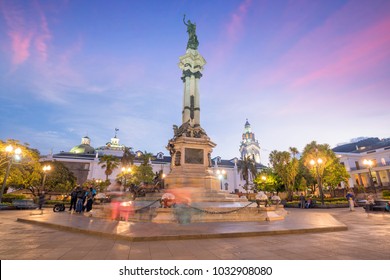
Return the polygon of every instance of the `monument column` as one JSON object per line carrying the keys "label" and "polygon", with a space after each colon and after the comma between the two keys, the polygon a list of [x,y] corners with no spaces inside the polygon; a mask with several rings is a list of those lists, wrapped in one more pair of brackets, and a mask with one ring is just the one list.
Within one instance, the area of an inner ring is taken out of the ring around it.
{"label": "monument column", "polygon": [[168,188],[191,187],[204,187],[219,190],[219,183],[211,168],[211,153],[216,144],[212,142],[200,124],[200,105],[199,82],[202,75],[203,68],[206,63],[205,59],[201,56],[197,49],[199,45],[196,34],[196,25],[189,20],[186,22],[183,18],[184,23],[187,27],[187,31],[189,35],[186,52],[184,55],[179,57],[179,67],[182,71],[181,79],[183,83],[182,125],[178,126],[174,125],[174,137],[168,143],[167,149],[169,150],[172,158],[171,163],[171,172],[167,176],[165,181]]}

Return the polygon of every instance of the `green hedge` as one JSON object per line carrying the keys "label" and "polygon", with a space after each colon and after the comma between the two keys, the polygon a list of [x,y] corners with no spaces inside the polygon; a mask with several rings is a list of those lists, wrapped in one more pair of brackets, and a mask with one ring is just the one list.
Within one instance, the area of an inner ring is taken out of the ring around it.
{"label": "green hedge", "polygon": [[12,203],[13,200],[18,199],[26,199],[26,196],[22,194],[4,194],[2,200],[2,202],[8,203]]}

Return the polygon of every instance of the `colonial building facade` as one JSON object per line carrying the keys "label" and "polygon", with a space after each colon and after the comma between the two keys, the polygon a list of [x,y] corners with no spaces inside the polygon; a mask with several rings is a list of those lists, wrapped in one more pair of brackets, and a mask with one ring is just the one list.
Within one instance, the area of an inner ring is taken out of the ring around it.
{"label": "colonial building facade", "polygon": [[355,187],[362,186],[366,187],[370,186],[383,187],[390,187],[390,138],[385,139],[373,138],[366,138],[336,147],[333,150],[336,154],[350,175],[349,184],[350,187]]}
{"label": "colonial building facade", "polygon": [[[120,145],[120,140],[116,134],[112,139],[103,146],[94,149],[91,145],[91,139],[87,136],[83,137],[80,144],[75,146],[68,152],[61,152],[57,154],[51,154],[41,159],[44,161],[61,161],[77,178],[77,183],[82,184],[88,180],[106,180],[105,170],[99,164],[99,158],[104,155],[113,155],[121,159],[126,145]],[[223,159],[218,156],[211,159],[212,166],[211,169],[220,182],[220,189],[229,192],[246,192],[243,188],[246,182],[242,180],[239,171],[239,158],[234,158],[229,160]],[[260,155],[257,142],[254,137],[254,135],[250,130],[250,126],[247,120],[244,131],[245,139],[251,139],[251,141],[241,141],[240,153],[246,156],[250,155],[259,160]],[[154,172],[161,172],[168,175],[171,170],[171,156],[166,156],[163,152],[159,152],[152,157],[151,164]],[[121,171],[122,166],[120,166],[109,176],[109,180],[114,183],[117,176]],[[134,152],[135,157],[134,164],[138,165],[141,163],[142,151],[139,150]],[[258,169],[265,167],[258,163],[257,165]]]}

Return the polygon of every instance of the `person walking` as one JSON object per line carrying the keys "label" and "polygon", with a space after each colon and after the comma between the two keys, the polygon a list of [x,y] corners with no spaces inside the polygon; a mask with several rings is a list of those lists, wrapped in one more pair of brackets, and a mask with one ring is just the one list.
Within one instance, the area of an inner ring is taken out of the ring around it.
{"label": "person walking", "polygon": [[44,202],[45,202],[45,193],[43,190],[39,196],[39,202],[38,200],[39,210],[42,210]]}
{"label": "person walking", "polygon": [[305,197],[303,193],[301,193],[300,198],[300,208],[303,208],[301,209],[305,208]]}
{"label": "person walking", "polygon": [[354,201],[352,197],[350,197],[349,200],[349,207],[350,211],[354,211]]}
{"label": "person walking", "polygon": [[346,196],[346,197],[348,201],[350,211],[354,211],[354,204],[355,204],[354,200],[354,196],[351,192],[347,192],[349,193]]}

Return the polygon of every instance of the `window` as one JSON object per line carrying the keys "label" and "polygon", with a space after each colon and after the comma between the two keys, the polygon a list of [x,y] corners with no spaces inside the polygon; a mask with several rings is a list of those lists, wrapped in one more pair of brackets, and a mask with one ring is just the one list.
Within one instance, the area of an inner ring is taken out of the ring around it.
{"label": "window", "polygon": [[164,155],[162,152],[159,152],[156,157],[158,158],[156,159],[163,159]]}

